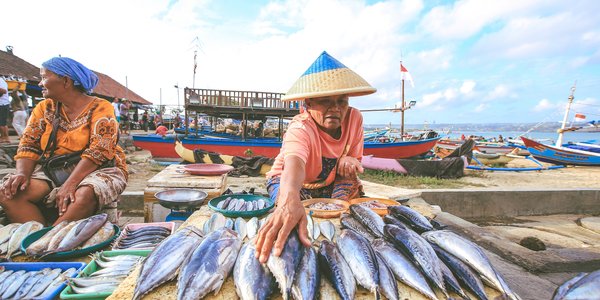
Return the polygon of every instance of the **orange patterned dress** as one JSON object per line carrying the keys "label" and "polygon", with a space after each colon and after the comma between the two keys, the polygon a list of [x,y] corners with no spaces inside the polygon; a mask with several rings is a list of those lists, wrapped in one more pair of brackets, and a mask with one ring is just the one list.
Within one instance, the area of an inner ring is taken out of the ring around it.
{"label": "orange patterned dress", "polygon": [[[61,155],[84,150],[81,158],[87,158],[99,166],[110,160],[115,159],[115,167],[121,170],[126,179],[128,175],[124,151],[117,143],[118,139],[118,123],[115,116],[113,107],[110,102],[96,97],[74,120],[70,120],[63,110],[60,115],[59,127],[57,135],[57,146],[53,155]],[[48,143],[52,128],[52,123],[55,117],[55,111],[57,102],[51,99],[45,99],[35,106],[32,112],[26,128],[20,141],[15,160],[24,158],[38,161]]]}

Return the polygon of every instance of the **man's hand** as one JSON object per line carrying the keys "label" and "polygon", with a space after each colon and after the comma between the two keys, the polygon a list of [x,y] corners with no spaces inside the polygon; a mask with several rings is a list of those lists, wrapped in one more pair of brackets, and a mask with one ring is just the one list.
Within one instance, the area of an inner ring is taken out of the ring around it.
{"label": "man's hand", "polygon": [[348,156],[344,156],[340,158],[338,163],[337,174],[343,177],[353,177],[357,176],[357,173],[363,173],[364,169],[361,164],[356,158]]}
{"label": "man's hand", "polygon": [[284,202],[277,207],[265,224],[261,227],[256,240],[256,256],[262,263],[266,263],[273,247],[275,256],[280,255],[290,233],[294,227],[298,226],[298,232],[301,243],[308,247],[312,244],[308,238],[307,225],[307,220],[304,208],[299,199]]}

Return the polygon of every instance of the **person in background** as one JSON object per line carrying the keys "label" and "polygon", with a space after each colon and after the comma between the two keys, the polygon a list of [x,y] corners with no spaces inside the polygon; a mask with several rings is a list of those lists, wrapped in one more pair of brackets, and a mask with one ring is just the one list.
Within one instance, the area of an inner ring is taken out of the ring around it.
{"label": "person in background", "polygon": [[148,123],[149,121],[148,110],[145,110],[143,114],[142,115],[142,127],[145,132],[148,132]]}
{"label": "person in background", "polygon": [[114,109],[114,113],[116,117],[117,121],[118,122],[120,123],[121,122],[120,115],[120,103],[119,98],[115,97],[112,103],[112,105]]}
{"label": "person in background", "polygon": [[27,120],[27,113],[24,106],[23,102],[20,97],[18,89],[15,88],[12,93],[11,109],[13,113],[12,125],[20,139],[26,126]]}
{"label": "person in background", "polygon": [[497,140],[498,142],[503,143],[504,141],[504,139],[502,135],[500,134]]}
{"label": "person in background", "polygon": [[6,81],[0,76],[0,143],[10,143],[7,123],[9,115],[10,100],[9,95],[8,85]]}
{"label": "person in background", "polygon": [[158,128],[159,124],[162,125],[162,117],[159,111],[155,116],[154,121],[155,127]]}
{"label": "person in background", "polygon": [[121,104],[119,105],[120,115],[120,119],[121,129],[122,133],[126,135],[129,134],[129,129],[130,125],[129,121],[129,110],[131,106],[131,104],[129,100],[124,98],[122,99],[121,100]]}
{"label": "person in background", "polygon": [[[98,213],[105,205],[115,202],[126,187],[128,174],[124,151],[118,144],[118,125],[110,102],[90,95],[98,80],[97,75],[75,60],[64,57],[55,57],[43,63],[40,71],[43,100],[34,107],[28,124],[21,139],[15,156],[16,166],[15,172],[4,177],[0,186],[0,204],[12,223],[24,223],[30,221],[37,221],[43,224],[57,224],[63,221],[76,221]],[[82,151],[81,158],[67,179],[59,186],[47,176],[42,167],[41,160],[49,158],[52,152],[54,156],[69,154]],[[57,125],[55,150],[45,152],[51,142],[50,137],[54,129],[53,122]]]}
{"label": "person in background", "polygon": [[273,248],[273,254],[279,256],[290,232],[297,227],[300,241],[308,248],[311,244],[308,238],[306,212],[300,200],[311,198],[334,198],[346,201],[362,196],[362,185],[357,175],[363,172],[361,162],[364,144],[363,119],[359,110],[349,106],[349,97],[372,94],[377,90],[371,86],[361,77],[324,51],[281,99],[283,101],[304,101],[304,106],[300,114],[294,117],[284,137],[280,152],[267,176],[267,189],[272,200],[276,203],[276,207],[268,220],[260,229],[256,242],[257,256],[262,263],[266,262]]}
{"label": "person in background", "polygon": [[162,136],[163,137],[165,137],[168,131],[168,128],[163,125],[161,124],[163,123],[157,123],[157,127],[155,133]]}

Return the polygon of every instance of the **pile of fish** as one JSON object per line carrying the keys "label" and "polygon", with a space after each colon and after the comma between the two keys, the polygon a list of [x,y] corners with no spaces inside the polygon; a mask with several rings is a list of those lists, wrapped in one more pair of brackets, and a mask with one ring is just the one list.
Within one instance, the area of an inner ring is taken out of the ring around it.
{"label": "pile of fish", "polygon": [[58,268],[55,269],[47,268],[37,271],[30,271],[20,270],[16,271],[10,270],[5,270],[4,267],[0,267],[0,299],[22,299],[47,298],[64,284],[64,279],[74,275],[77,269],[73,268],[63,271]]}
{"label": "pile of fish", "polygon": [[84,248],[99,244],[110,239],[115,234],[113,224],[107,221],[107,214],[103,214],[95,215],[82,220],[71,222],[64,221],[56,225],[39,239],[30,245],[26,250],[27,255],[35,257],[43,257],[55,253],[73,250],[79,247]]}
{"label": "pile of fish", "polygon": [[92,255],[93,260],[96,264],[97,268],[94,272],[88,275],[75,278],[71,278],[67,279],[67,283],[71,289],[73,294],[106,293],[112,293],[117,287],[128,275],[142,259],[142,256],[132,255],[105,256],[103,252],[100,252]]}
{"label": "pile of fish", "polygon": [[322,210],[342,210],[345,208],[342,205],[334,203],[317,202],[309,205],[308,206],[309,209]]}
{"label": "pile of fish", "polygon": [[153,249],[161,242],[172,233],[171,229],[161,226],[146,226],[135,229],[130,229],[127,226],[113,246],[113,249]]}
{"label": "pile of fish", "polygon": [[259,219],[256,216],[247,221],[243,218],[239,217],[235,219],[228,218],[219,213],[213,213],[209,219],[203,224],[203,229],[202,231],[205,235],[214,231],[217,229],[224,227],[231,229],[237,232],[239,238],[243,240],[247,237],[248,239],[252,239],[257,233],[261,226],[268,220],[269,216]]}
{"label": "pile of fish", "polygon": [[21,253],[21,249],[20,247],[22,242],[29,234],[39,230],[43,228],[43,224],[35,221],[31,221],[23,224],[19,223],[12,223],[0,228],[0,256],[10,260],[12,257]]}
{"label": "pile of fish", "polygon": [[263,199],[248,201],[242,198],[236,198],[230,196],[221,201],[217,203],[216,207],[223,210],[232,211],[254,211],[263,209],[272,205],[267,201]]}
{"label": "pile of fish", "polygon": [[557,288],[553,296],[552,300],[561,300],[584,299],[600,299],[600,269],[590,273],[581,273],[567,281]]}
{"label": "pile of fish", "polygon": [[376,200],[370,200],[364,202],[358,203],[359,205],[364,206],[368,208],[375,209],[385,209],[389,206]]}

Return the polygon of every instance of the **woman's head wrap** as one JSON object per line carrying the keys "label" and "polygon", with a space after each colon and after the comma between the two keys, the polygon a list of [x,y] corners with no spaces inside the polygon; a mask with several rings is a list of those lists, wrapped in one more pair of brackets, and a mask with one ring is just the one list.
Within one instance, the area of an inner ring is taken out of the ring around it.
{"label": "woman's head wrap", "polygon": [[42,64],[42,67],[60,76],[66,76],[72,79],[75,85],[83,86],[82,87],[89,95],[96,86],[98,82],[98,78],[96,74],[80,63],[70,58],[62,57],[54,57]]}

